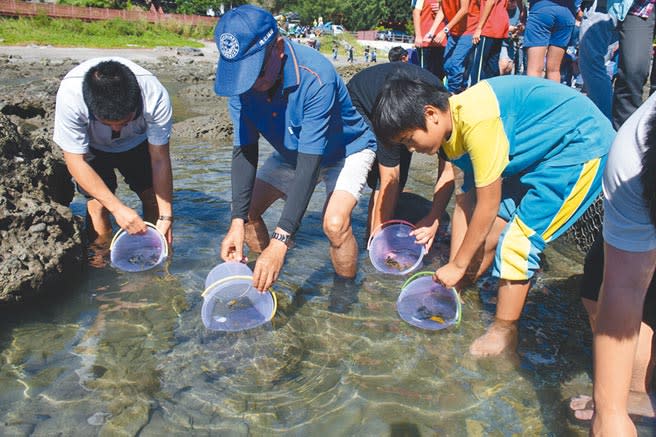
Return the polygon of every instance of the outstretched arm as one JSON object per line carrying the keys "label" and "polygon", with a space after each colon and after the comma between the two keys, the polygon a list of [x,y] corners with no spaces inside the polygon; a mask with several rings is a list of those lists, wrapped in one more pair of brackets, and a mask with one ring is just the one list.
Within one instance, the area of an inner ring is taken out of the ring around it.
{"label": "outstretched arm", "polygon": [[242,146],[234,146],[233,151],[231,175],[232,191],[232,212],[231,225],[229,230],[222,242],[220,252],[221,258],[225,261],[236,261],[241,262],[244,258],[243,254],[244,234],[245,236],[244,224],[248,219],[248,213],[255,179],[258,160],[258,147],[257,142]]}
{"label": "outstretched arm", "polygon": [[173,188],[171,163],[168,143],[163,145],[155,146],[149,143],[148,147],[151,159],[153,188],[157,204],[160,217],[157,221],[156,225],[158,230],[165,236],[169,245],[172,245],[172,222],[173,218],[172,203],[172,192]]}
{"label": "outstretched arm", "polygon": [[115,218],[118,225],[130,234],[135,234],[145,232],[147,228],[145,223],[136,211],[128,207],[119,200],[109,189],[97,173],[85,160],[83,154],[70,153],[64,151],[64,158],[69,171],[77,183],[92,197],[102,204]]}
{"label": "outstretched arm", "polygon": [[462,279],[471,261],[485,240],[493,225],[498,212],[501,196],[501,178],[497,178],[495,181],[486,186],[476,188],[476,203],[473,212],[470,224],[466,232],[462,243],[454,258],[446,265],[437,270],[433,278],[447,287],[453,287]]}
{"label": "outstretched arm", "polygon": [[417,228],[410,234],[415,236],[417,243],[425,245],[427,252],[431,248],[436,234],[439,227],[439,221],[446,208],[454,190],[454,175],[453,166],[450,162],[440,159],[438,170],[438,178],[435,186],[431,211],[415,225]]}
{"label": "outstretched arm", "polygon": [[[297,157],[296,172],[284,206],[282,214],[275,232],[287,236],[293,235],[296,231],[306,210],[315,187],[320,167],[322,156],[299,153]],[[267,246],[258,258],[253,273],[254,287],[261,291],[267,290],[277,279],[282,268],[288,248],[283,242],[272,238]]]}

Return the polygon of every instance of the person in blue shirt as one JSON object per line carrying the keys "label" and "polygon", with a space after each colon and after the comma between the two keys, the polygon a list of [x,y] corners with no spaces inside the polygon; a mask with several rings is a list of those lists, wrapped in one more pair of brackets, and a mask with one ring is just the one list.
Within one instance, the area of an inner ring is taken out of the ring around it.
{"label": "person in blue shirt", "polygon": [[[295,43],[279,35],[275,20],[269,12],[251,5],[245,5],[226,12],[215,28],[215,39],[219,52],[215,89],[217,95],[230,96],[229,105],[234,127],[232,170],[232,213],[231,226],[221,245],[221,257],[225,260],[242,261],[244,241],[254,252],[261,252],[254,267],[253,284],[259,290],[267,290],[279,276],[290,242],[298,228],[316,184],[321,180],[326,184],[327,199],[324,209],[323,229],[330,242],[330,255],[336,274],[342,278],[355,278],[357,263],[357,243],[352,232],[351,217],[375,157],[376,138],[353,106],[346,87],[329,60],[315,50]],[[270,237],[262,215],[275,200],[285,198],[285,205],[275,230]],[[258,170],[258,142],[261,135],[276,150]]]}

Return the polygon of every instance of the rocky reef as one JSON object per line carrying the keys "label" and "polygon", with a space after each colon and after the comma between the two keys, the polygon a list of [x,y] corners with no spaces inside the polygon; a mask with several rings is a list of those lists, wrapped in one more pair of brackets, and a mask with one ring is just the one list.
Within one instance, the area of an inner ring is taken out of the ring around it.
{"label": "rocky reef", "polygon": [[0,303],[19,302],[35,297],[40,291],[50,289],[55,290],[57,285],[76,272],[80,272],[83,265],[83,249],[81,228],[68,206],[73,196],[73,186],[64,163],[55,153],[49,142],[41,136],[33,139],[22,135],[7,116],[0,114]]}

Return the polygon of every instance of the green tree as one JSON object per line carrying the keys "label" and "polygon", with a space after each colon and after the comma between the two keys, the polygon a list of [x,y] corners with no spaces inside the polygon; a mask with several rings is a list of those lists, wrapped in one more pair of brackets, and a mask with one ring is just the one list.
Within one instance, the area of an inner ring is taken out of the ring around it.
{"label": "green tree", "polygon": [[323,21],[343,25],[349,30],[360,30],[374,28],[382,22],[386,23],[391,22],[397,23],[399,28],[403,28],[405,23],[411,19],[411,8],[409,0],[383,0],[372,2],[364,2],[360,0],[272,0],[272,5],[275,13],[282,11],[293,11],[299,13],[303,24],[310,24],[319,16],[323,17]]}

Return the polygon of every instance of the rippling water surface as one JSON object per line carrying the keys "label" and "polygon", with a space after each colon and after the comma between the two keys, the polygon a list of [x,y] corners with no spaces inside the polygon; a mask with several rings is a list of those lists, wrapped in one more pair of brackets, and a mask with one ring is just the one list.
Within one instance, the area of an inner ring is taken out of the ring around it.
{"label": "rippling water surface", "polygon": [[[531,292],[520,327],[519,353],[501,358],[475,360],[467,353],[470,342],[483,332],[493,316],[495,283],[485,279],[463,293],[463,322],[457,327],[441,332],[420,331],[398,319],[395,304],[403,279],[376,274],[361,246],[357,286],[350,289],[335,283],[319,216],[325,195],[321,186],[315,194],[275,289],[280,308],[272,323],[246,332],[229,334],[206,331],[200,319],[204,277],[217,262],[218,246],[229,225],[230,176],[230,146],[175,141],[173,148],[175,183],[175,243],[172,261],[160,271],[137,274],[119,273],[103,263],[108,257],[101,253],[92,260],[88,275],[60,297],[35,309],[3,312],[0,325],[0,435],[116,435],[208,435],[311,435],[586,435],[586,428],[569,417],[566,403],[571,395],[590,392],[590,332],[576,293],[580,262],[551,248],[547,254],[547,265]],[[434,176],[425,161],[410,175],[409,188],[429,197]],[[354,213],[354,228],[362,247],[367,202],[361,202]],[[424,270],[433,269],[444,261],[448,242],[442,241],[425,262]],[[283,204],[276,204],[265,219],[274,226]],[[74,207],[81,214],[83,202],[77,197]],[[135,204],[136,198],[124,191],[120,194]]]}

